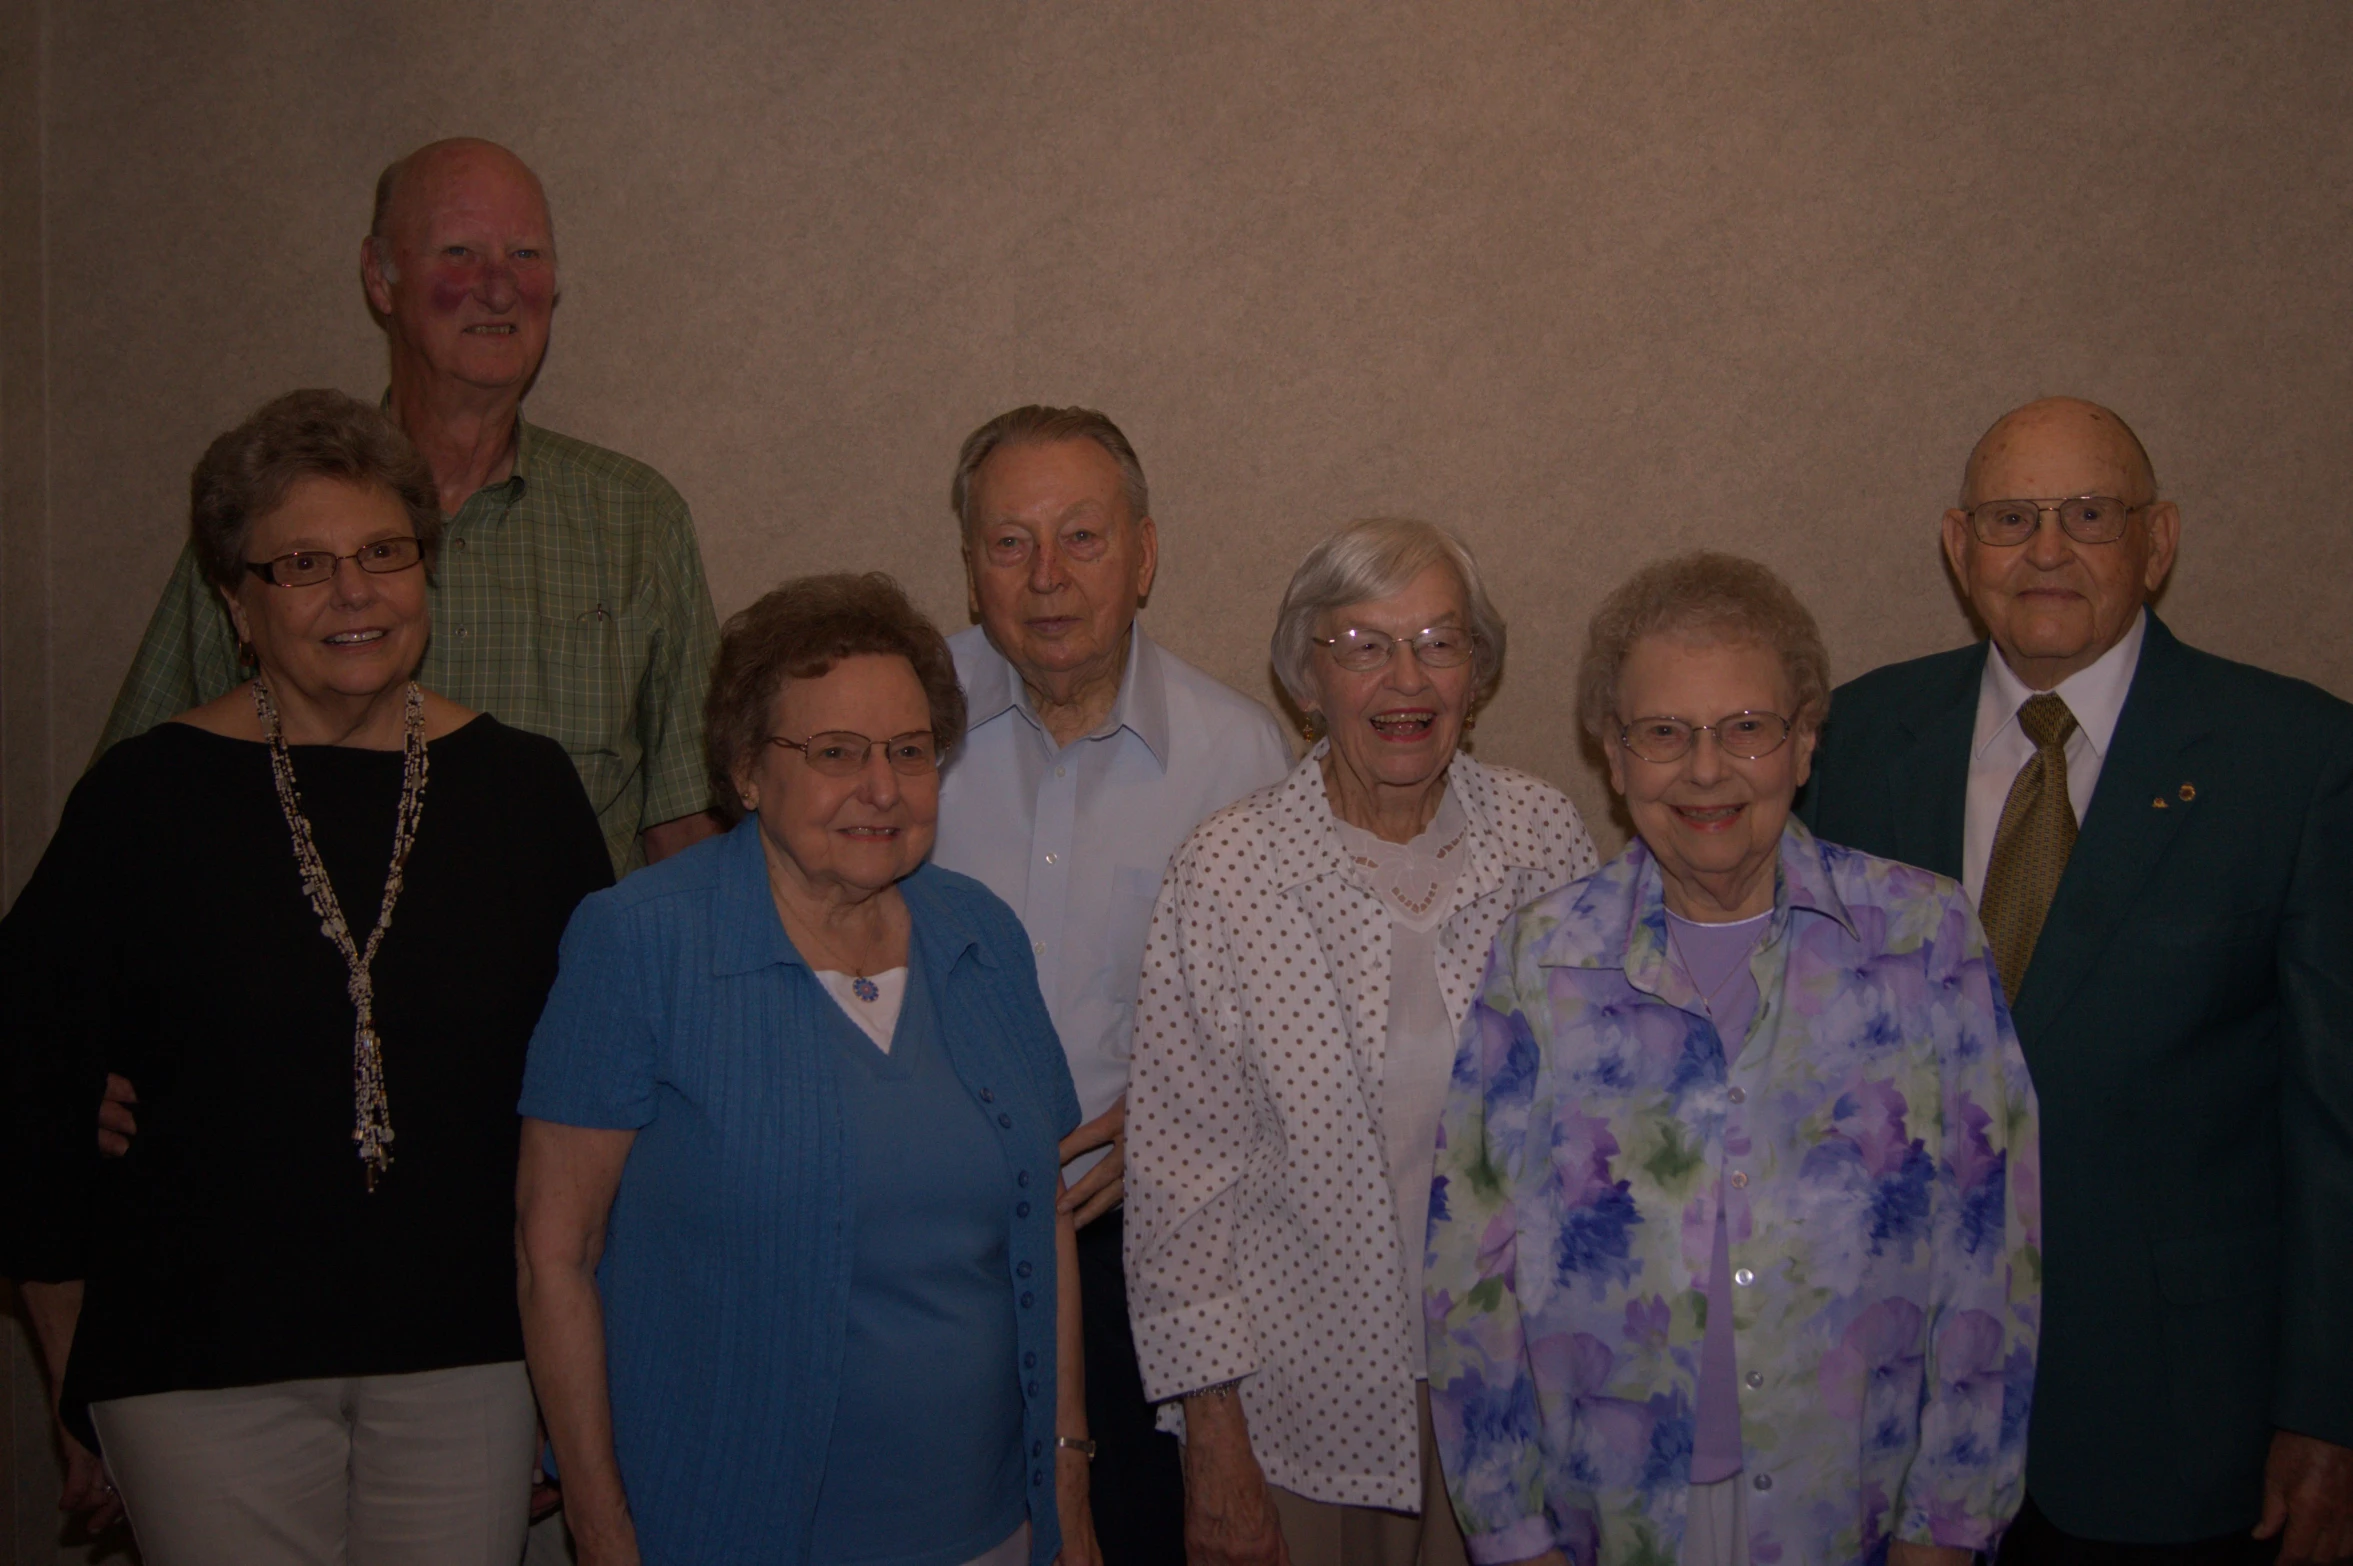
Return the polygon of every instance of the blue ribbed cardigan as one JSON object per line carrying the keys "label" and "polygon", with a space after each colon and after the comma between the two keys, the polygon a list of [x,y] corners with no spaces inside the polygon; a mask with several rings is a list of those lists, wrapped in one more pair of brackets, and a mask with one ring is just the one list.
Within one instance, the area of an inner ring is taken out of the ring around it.
{"label": "blue ribbed cardigan", "polygon": [[[599,1273],[617,1456],[648,1566],[803,1562],[838,1395],[852,1256],[853,1172],[840,1096],[820,1025],[834,1006],[783,931],[770,894],[756,817],[731,832],[638,873],[581,903],[563,939],[560,972],[531,1044],[519,1111],[548,1122],[637,1132],[613,1207]],[[943,1040],[960,1080],[1005,1136],[1012,1292],[1024,1395],[1033,1566],[1047,1566],[1061,1546],[1054,1499],[1057,1143],[1081,1117],[1067,1066],[1039,992],[1027,937],[1011,909],[974,880],[927,865],[900,883]],[[909,1504],[921,1503],[922,1476],[907,1475]]]}

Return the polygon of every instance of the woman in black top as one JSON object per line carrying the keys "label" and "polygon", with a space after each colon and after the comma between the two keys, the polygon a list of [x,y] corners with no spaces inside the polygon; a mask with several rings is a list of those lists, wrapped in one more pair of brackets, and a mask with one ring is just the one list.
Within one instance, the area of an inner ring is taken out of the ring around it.
{"label": "woman in black top", "polygon": [[[49,850],[0,930],[0,978],[6,982],[6,1151],[0,1154],[0,1264],[23,1285],[53,1367],[65,1356],[60,1410],[68,1432],[103,1453],[149,1562],[515,1561],[523,1545],[535,1427],[514,1295],[513,1204],[521,1065],[572,906],[611,877],[596,819],[562,748],[423,691],[411,681],[427,640],[426,568],[441,523],[430,473],[381,414],[336,393],[302,391],[277,400],[214,445],[194,474],[194,549],[256,659],[258,679],[108,752],[74,790]],[[125,1159],[100,1163],[91,1132],[106,1073],[137,1083],[139,1133]]]}

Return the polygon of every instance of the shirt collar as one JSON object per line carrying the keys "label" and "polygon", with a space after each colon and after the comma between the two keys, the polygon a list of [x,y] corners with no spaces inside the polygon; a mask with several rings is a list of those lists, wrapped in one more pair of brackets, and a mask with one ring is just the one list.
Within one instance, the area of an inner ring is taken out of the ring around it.
{"label": "shirt collar", "polygon": [[[479,490],[475,494],[491,493],[503,498],[510,506],[528,493],[530,472],[538,439],[534,429],[521,414],[519,408],[516,415],[516,450],[513,470],[508,479]],[[391,393],[388,385],[380,398],[379,410],[389,417]]]}
{"label": "shirt collar", "polygon": [[712,962],[715,975],[738,974],[777,964],[807,966],[787,936],[775,908],[757,816],[747,814],[719,845],[721,864],[716,892],[717,914]]}
{"label": "shirt collar", "polygon": [[[2094,663],[2063,680],[2052,691],[2064,701],[2096,755],[2104,759],[2123,709],[2145,639],[2149,612],[2143,608],[2123,637]],[[2034,694],[2010,668],[1997,646],[1989,644],[1981,684],[1972,749],[1973,758],[1982,759],[1998,738],[2015,723],[2018,711]]]}
{"label": "shirt collar", "polygon": [[[715,975],[734,975],[777,965],[812,967],[791,943],[776,910],[757,818],[748,814],[721,842],[712,966]],[[945,975],[968,949],[990,967],[998,962],[964,902],[957,900],[946,874],[927,862],[897,884],[909,910],[913,939],[927,972]]]}
{"label": "shirt collar", "polygon": [[[1285,892],[1329,873],[1366,884],[1351,872],[1320,764],[1332,743],[1328,734],[1317,741],[1276,790],[1270,836],[1274,877]],[[1449,794],[1459,804],[1470,831],[1469,856],[1452,898],[1457,908],[1501,889],[1514,869],[1542,869],[1541,855],[1504,821],[1493,774],[1468,753],[1458,751],[1448,765]]]}
{"label": "shirt collar", "polygon": [[[1630,912],[1622,954],[1599,950],[1582,954],[1561,966],[1598,967],[1621,965],[1631,986],[1684,1009],[1698,1009],[1698,994],[1669,951],[1663,875],[1646,846],[1637,837],[1625,854],[1631,870]],[[1798,913],[1819,915],[1836,921],[1851,937],[1859,937],[1854,919],[1836,890],[1817,840],[1794,814],[1786,821],[1778,849],[1774,909],[1760,946],[1780,942]]]}
{"label": "shirt collar", "polygon": [[[1107,738],[1124,728],[1139,738],[1165,772],[1170,760],[1170,726],[1166,676],[1161,664],[1162,652],[1138,623],[1131,623],[1129,652],[1119,691],[1105,721],[1083,739]],[[1017,670],[984,632],[985,656],[966,691],[969,728],[976,730],[1008,712],[1016,712],[1043,735],[1044,730]]]}

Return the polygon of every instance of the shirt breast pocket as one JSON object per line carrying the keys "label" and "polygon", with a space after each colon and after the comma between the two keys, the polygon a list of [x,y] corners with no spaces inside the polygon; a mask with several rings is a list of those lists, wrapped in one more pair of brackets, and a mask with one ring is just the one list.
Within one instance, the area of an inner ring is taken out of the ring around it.
{"label": "shirt breast pocket", "polygon": [[600,807],[635,764],[636,709],[649,651],[650,633],[643,615],[598,604],[572,612],[565,606],[545,605],[534,628],[537,711],[517,726],[536,729],[561,743],[580,769]]}

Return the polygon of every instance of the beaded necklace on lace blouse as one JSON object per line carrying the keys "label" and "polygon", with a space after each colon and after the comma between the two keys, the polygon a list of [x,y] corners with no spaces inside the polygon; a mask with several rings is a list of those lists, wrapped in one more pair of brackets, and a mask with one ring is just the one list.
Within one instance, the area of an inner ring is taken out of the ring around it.
{"label": "beaded necklace on lace blouse", "polygon": [[305,893],[325,935],[340,951],[348,968],[347,993],[355,1008],[354,1057],[355,1100],[353,1137],[370,1194],[390,1164],[393,1135],[383,1078],[381,1041],[374,1026],[372,963],[390,923],[418,826],[429,763],[423,736],[423,694],[414,680],[407,686],[403,746],[403,779],[392,852],[379,912],[364,949],[356,946],[303,811],[290,754],[265,677],[253,682],[254,704],[269,747],[275,789],[292,838],[295,859]]}

